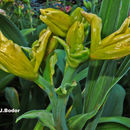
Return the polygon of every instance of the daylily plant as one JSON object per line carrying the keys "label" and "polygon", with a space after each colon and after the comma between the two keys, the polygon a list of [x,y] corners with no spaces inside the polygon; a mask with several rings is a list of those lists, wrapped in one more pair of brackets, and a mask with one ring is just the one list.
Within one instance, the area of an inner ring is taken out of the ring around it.
{"label": "daylily plant", "polygon": [[[66,106],[69,96],[73,89],[77,85],[76,81],[72,81],[72,76],[81,63],[92,60],[101,60],[116,59],[121,58],[130,54],[130,18],[126,18],[124,22],[121,26],[120,29],[105,38],[101,41],[101,36],[102,22],[101,18],[94,14],[85,12],[82,8],[77,8],[70,16],[61,11],[56,9],[49,8],[47,9],[41,9],[40,19],[48,26],[47,29],[42,30],[39,36],[39,39],[32,44],[32,48],[21,47],[12,41],[8,39],[0,32],[0,68],[5,71],[26,79],[32,80],[38,85],[47,93],[51,103],[53,116],[54,120],[52,120],[52,126],[49,126],[54,130],[68,130],[65,119],[65,112]],[[62,82],[60,86],[56,87],[53,82],[53,78],[55,65],[57,61],[56,53],[51,57],[50,53],[56,48],[57,42],[61,43],[65,50],[66,54],[66,66]],[[91,39],[90,48],[85,46],[84,45],[85,36],[88,34],[88,29],[91,25]],[[39,71],[40,66],[43,60],[47,63],[44,63],[49,66],[41,68],[43,73],[42,77]],[[23,51],[24,50],[29,52],[28,58]],[[48,54],[50,59],[46,62]],[[45,75],[50,76],[47,80]]]}

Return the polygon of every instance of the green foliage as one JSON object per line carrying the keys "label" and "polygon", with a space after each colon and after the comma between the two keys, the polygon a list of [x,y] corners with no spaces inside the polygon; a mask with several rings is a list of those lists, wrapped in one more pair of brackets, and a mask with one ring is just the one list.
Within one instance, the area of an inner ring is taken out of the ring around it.
{"label": "green foliage", "polygon": [[4,89],[5,86],[8,85],[9,82],[14,79],[15,76],[13,74],[9,74],[1,70],[0,73],[0,90]]}
{"label": "green foliage", "polygon": [[19,117],[17,118],[16,122],[17,122],[22,119],[24,118],[28,118],[29,120],[29,118],[34,119],[32,118],[37,118],[42,122],[43,126],[46,126],[53,130],[57,130],[54,128],[54,120],[52,114],[48,112],[45,110],[32,110],[34,111],[30,111],[25,113]]}
{"label": "green foliage", "polygon": [[16,89],[12,87],[6,87],[5,92],[5,96],[8,102],[12,108],[18,109],[20,105],[19,102],[19,97],[18,93]]}
{"label": "green foliage", "polygon": [[27,46],[28,44],[24,37],[23,36],[20,32],[18,28],[17,29],[16,25],[11,22],[7,17],[0,14],[0,30],[3,32],[6,37],[12,40],[16,43],[22,46]]}
{"label": "green foliage", "polygon": [[100,118],[98,128],[97,126],[96,130],[120,130],[118,129],[123,130],[128,130],[130,128],[130,124],[129,121],[130,123],[130,118],[124,117],[103,117],[105,118]]}
{"label": "green foliage", "polygon": [[112,89],[106,102],[104,106],[104,112],[103,110],[102,116],[106,117],[109,116],[122,116],[123,112],[123,107],[124,99],[126,95],[126,93],[124,89],[121,85],[117,84],[112,88]]}
{"label": "green foliage", "polygon": [[[130,55],[125,57],[126,58],[111,60],[98,60],[92,61],[87,54],[87,60],[83,60],[83,56],[86,56],[84,50],[91,44],[90,31],[89,25],[87,23],[87,35],[82,32],[85,37],[85,42],[87,46],[83,45],[78,48],[79,43],[77,42],[76,49],[73,42],[72,43],[72,48],[77,50],[82,48],[83,54],[78,54],[70,53],[70,50],[66,46],[66,38],[61,39],[58,41],[62,40],[62,44],[66,49],[65,51],[60,44],[59,44],[55,50],[44,58],[43,59],[38,71],[38,78],[33,81],[29,81],[15,76],[2,71],[0,71],[0,94],[1,101],[0,105],[3,107],[20,109],[20,112],[7,119],[0,114],[0,130],[4,121],[6,129],[21,130],[40,130],[44,129],[59,130],[83,130],[81,129],[90,130],[128,130],[130,127],[130,118],[124,117],[122,116],[128,116],[126,110],[125,106],[129,99],[129,73],[127,73],[130,68]],[[21,2],[24,8],[17,7],[19,1],[14,4],[14,9],[11,4],[0,5],[4,9],[6,10],[7,15],[5,16],[0,14],[0,29],[7,38],[13,40],[17,45],[28,47],[31,55],[32,51],[31,45],[34,41],[39,39],[39,34],[42,30],[47,28],[46,24],[41,22],[39,18],[39,13],[34,11],[30,4],[31,0],[25,3]],[[103,38],[109,35],[118,29],[128,15],[130,3],[130,0],[102,0],[102,2],[95,0],[87,2],[84,1],[84,5],[90,11],[97,14],[101,17],[103,26],[102,27],[102,33],[101,37]],[[75,5],[65,0],[60,2],[63,10],[66,11],[66,5],[70,5],[72,7],[70,12],[72,15],[75,8],[82,5],[82,2],[77,0]],[[56,6],[55,7],[56,1],[48,1],[42,6],[60,8]],[[74,32],[72,41],[76,40],[77,37],[80,37],[81,44],[83,44],[83,36],[82,38],[79,32],[75,38],[75,34]],[[58,26],[65,28],[61,25],[66,22],[57,17],[56,20],[60,21],[60,26],[56,22],[54,26]],[[80,22],[85,19],[80,13]],[[70,31],[67,42],[71,39],[70,35],[71,35],[72,35]],[[53,21],[54,23],[55,18],[51,15]],[[37,51],[37,49],[40,43],[35,46]],[[50,37],[54,37],[54,33],[52,33]],[[69,63],[66,57],[67,55],[69,58]],[[10,122],[11,126],[5,123]],[[98,6],[101,5],[100,12]],[[66,18],[71,18],[68,14]],[[45,46],[45,40],[42,45]],[[83,62],[78,63],[81,59]],[[28,52],[24,52],[28,56]],[[69,65],[73,62],[73,66]],[[127,108],[129,110],[129,102]],[[36,15],[33,15],[33,10]],[[122,79],[123,75],[126,78]],[[67,33],[68,29],[64,32]],[[71,43],[67,43],[68,46]],[[49,38],[47,42],[51,39]]]}

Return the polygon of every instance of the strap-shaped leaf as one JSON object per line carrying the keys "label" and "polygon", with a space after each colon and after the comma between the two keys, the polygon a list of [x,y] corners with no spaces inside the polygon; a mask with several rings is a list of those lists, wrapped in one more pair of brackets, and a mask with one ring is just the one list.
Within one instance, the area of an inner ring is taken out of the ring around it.
{"label": "strap-shaped leaf", "polygon": [[103,117],[118,116],[122,116],[123,110],[123,106],[124,100],[126,95],[125,90],[121,85],[117,84],[112,88],[112,89],[108,98],[105,104],[104,109],[102,115]]}
{"label": "strap-shaped leaf", "polygon": [[23,36],[20,31],[16,26],[15,24],[10,21],[12,20],[10,20],[5,16],[1,14],[0,15],[0,29],[2,32],[8,39],[13,40],[13,42],[14,42],[22,46],[28,46],[28,44],[24,37]]}
{"label": "strap-shaped leaf", "polygon": [[130,118],[124,117],[102,117],[104,118],[100,118],[98,128],[97,126],[96,130],[129,130],[130,126]]}
{"label": "strap-shaped leaf", "polygon": [[44,126],[45,126],[51,129],[52,130],[56,130],[54,127],[54,121],[53,117],[51,113],[45,110],[31,110],[33,111],[29,111],[18,117],[16,121],[17,122],[22,119],[24,118],[27,119],[31,119],[38,118],[43,125]]}
{"label": "strap-shaped leaf", "polygon": [[67,123],[68,123],[68,126],[69,130],[82,130],[82,129],[84,126],[87,120],[91,119],[97,112],[98,111],[92,111],[92,112],[84,114],[80,114],[72,117],[69,119]]}
{"label": "strap-shaped leaf", "polygon": [[21,33],[24,35],[22,36],[27,36],[28,35],[36,30],[36,28],[27,28],[29,29],[25,29],[21,30]]}
{"label": "strap-shaped leaf", "polygon": [[[84,112],[92,112],[94,109],[96,112],[96,109],[102,108],[102,106],[106,99],[110,91],[113,87],[126,73],[129,69],[130,63],[129,59],[130,59],[128,55],[122,62],[118,69],[116,73],[116,60],[114,64],[114,61],[95,61],[95,63],[90,63],[88,75],[88,79],[86,83],[86,98]],[[100,12],[100,16],[102,19],[103,25],[103,29],[102,31],[103,37],[108,35],[116,30],[119,23],[121,17],[116,17],[119,15],[121,15],[120,9],[120,5],[122,9],[125,8],[124,4],[121,4],[122,0],[112,1],[114,0],[103,0]],[[95,129],[98,122],[99,121],[95,119],[99,117],[97,117],[95,116],[92,121],[90,121],[87,125],[86,130]],[[125,13],[123,17],[127,17],[129,13]],[[128,1],[124,1],[128,4],[130,3]],[[93,121],[93,125],[91,124]]]}
{"label": "strap-shaped leaf", "polygon": [[1,70],[0,71],[0,90],[4,89],[4,88],[10,81],[14,79],[15,76],[13,74],[9,74]]}
{"label": "strap-shaped leaf", "polygon": [[99,14],[102,19],[103,25],[103,29],[102,31],[103,37],[108,35],[117,30],[120,26],[124,20],[127,16],[129,11],[130,3],[130,1],[128,0],[103,0],[102,3],[101,7],[100,12]]}
{"label": "strap-shaped leaf", "polygon": [[12,108],[18,109],[20,105],[19,102],[19,97],[18,93],[16,89],[12,87],[7,87],[5,90],[5,96],[8,102]]}

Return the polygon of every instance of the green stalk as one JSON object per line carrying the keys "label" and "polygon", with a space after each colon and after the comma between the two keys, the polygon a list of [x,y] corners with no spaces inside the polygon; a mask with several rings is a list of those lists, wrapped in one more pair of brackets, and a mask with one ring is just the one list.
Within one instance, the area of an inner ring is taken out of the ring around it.
{"label": "green stalk", "polygon": [[55,103],[56,104],[53,104],[52,110],[55,123],[56,127],[55,125],[56,130],[68,130],[66,123],[65,116],[65,112],[67,100],[67,97],[58,97]]}
{"label": "green stalk", "polygon": [[46,2],[46,6],[48,9],[49,5],[49,0],[47,0]]}
{"label": "green stalk", "polygon": [[[53,115],[55,123],[55,126],[56,130],[68,130],[66,123],[65,116],[66,105],[68,100],[68,97],[70,97],[66,95],[62,96],[56,95],[56,92],[54,91],[54,87],[47,81],[41,76],[39,75],[37,79],[34,82],[40,87],[48,94],[50,101]],[[72,67],[68,66],[65,72],[64,77],[61,84],[61,89],[65,84],[66,83],[72,83],[72,77],[75,70],[75,68],[70,68]],[[39,123],[38,124],[39,126]]]}
{"label": "green stalk", "polygon": [[[66,123],[65,117],[66,103],[67,105],[68,97],[70,96],[57,96],[57,100],[56,100],[55,104],[53,104],[52,110],[54,119],[55,121],[56,126],[56,130],[68,130]],[[62,88],[65,84],[66,83],[71,83],[72,81],[72,76],[75,70],[75,69],[70,67],[69,65],[64,75],[64,77],[62,81],[61,86]]]}

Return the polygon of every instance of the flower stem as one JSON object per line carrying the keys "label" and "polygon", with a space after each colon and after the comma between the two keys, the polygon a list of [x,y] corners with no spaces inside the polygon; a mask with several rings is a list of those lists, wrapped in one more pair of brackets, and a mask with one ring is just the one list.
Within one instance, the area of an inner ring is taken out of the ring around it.
{"label": "flower stem", "polygon": [[[68,130],[65,118],[65,114],[66,106],[68,99],[69,96],[66,95],[62,96],[57,95],[55,91],[54,92],[54,87],[47,81],[41,76],[39,75],[37,79],[34,82],[38,85],[48,94],[50,101],[53,115],[55,123],[55,126],[56,130]],[[64,72],[64,77],[61,84],[61,87],[65,85],[65,83],[72,83],[72,77],[75,70],[76,69],[69,66],[66,69],[65,74]]]}
{"label": "flower stem", "polygon": [[[68,130],[66,123],[65,116],[66,105],[68,100],[68,97],[70,96],[57,96],[57,100],[56,98],[55,102],[56,100],[55,104],[53,104],[52,110],[54,119],[55,121],[56,126],[56,130]],[[72,81],[72,77],[75,70],[75,68],[73,68],[69,66],[68,66],[65,72],[63,80],[62,79],[61,87],[65,85],[65,83],[71,83]]]}

